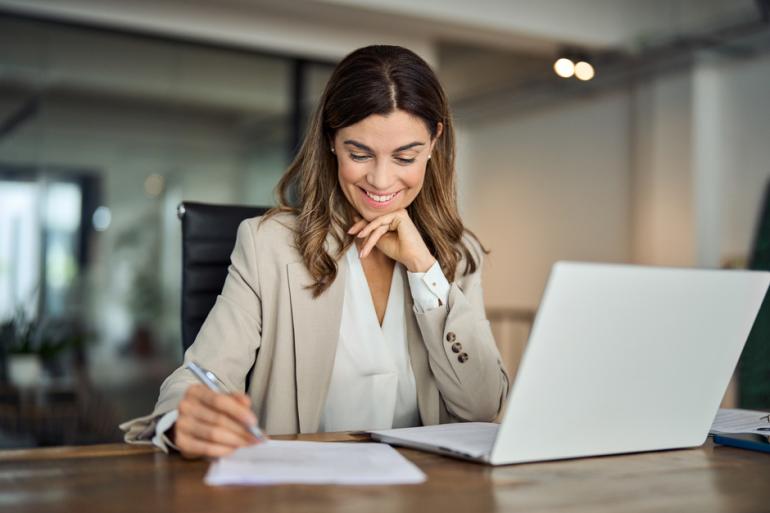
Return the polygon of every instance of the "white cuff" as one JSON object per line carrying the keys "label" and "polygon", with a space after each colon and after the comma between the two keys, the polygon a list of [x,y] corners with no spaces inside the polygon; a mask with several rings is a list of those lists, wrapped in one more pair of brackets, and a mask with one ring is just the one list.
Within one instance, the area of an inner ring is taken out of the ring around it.
{"label": "white cuff", "polygon": [[414,273],[407,271],[408,279],[414,303],[415,311],[420,313],[446,304],[448,299],[450,289],[450,285],[442,271],[438,261],[436,261],[427,272],[421,273]]}
{"label": "white cuff", "polygon": [[170,440],[166,434],[166,432],[173,426],[177,419],[179,410],[175,409],[164,414],[156,424],[155,435],[152,440],[153,444],[164,450],[166,445],[178,451],[178,448]]}

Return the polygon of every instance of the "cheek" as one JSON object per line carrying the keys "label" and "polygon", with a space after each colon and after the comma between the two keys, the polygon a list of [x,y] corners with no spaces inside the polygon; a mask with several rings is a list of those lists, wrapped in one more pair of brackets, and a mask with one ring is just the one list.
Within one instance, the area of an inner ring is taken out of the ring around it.
{"label": "cheek", "polygon": [[410,171],[404,175],[403,180],[406,185],[411,188],[421,188],[424,181],[425,175],[425,168],[419,168]]}
{"label": "cheek", "polygon": [[364,174],[360,166],[355,166],[348,163],[338,164],[338,177],[340,184],[344,188],[348,186],[353,185],[359,181],[360,181]]}
{"label": "cheek", "polygon": [[415,197],[421,190],[424,182],[425,174],[425,168],[420,169],[415,169],[403,174],[401,181],[410,190],[410,197]]}

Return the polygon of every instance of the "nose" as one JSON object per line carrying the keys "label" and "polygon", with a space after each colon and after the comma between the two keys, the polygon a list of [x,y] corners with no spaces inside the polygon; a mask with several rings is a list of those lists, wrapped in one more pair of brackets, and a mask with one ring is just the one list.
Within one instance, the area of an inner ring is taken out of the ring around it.
{"label": "nose", "polygon": [[373,166],[372,166],[366,176],[367,182],[369,185],[378,190],[385,191],[389,190],[396,179],[396,175],[391,168],[391,164],[386,161],[379,161]]}

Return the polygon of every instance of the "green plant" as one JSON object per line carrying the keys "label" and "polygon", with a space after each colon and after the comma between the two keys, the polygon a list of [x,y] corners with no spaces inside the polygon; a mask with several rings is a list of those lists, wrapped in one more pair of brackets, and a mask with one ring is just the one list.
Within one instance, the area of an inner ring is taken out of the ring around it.
{"label": "green plant", "polygon": [[78,322],[65,319],[45,319],[39,320],[31,319],[22,308],[19,308],[11,319],[0,325],[0,345],[7,354],[35,354],[45,361],[51,361],[64,352],[71,349],[83,348],[86,343],[86,336]]}

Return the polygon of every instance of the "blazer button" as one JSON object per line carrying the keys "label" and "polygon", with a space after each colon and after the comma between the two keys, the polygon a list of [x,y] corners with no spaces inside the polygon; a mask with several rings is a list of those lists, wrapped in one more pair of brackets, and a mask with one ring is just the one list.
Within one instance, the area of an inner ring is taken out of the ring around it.
{"label": "blazer button", "polygon": [[468,354],[464,352],[458,355],[458,360],[461,364],[462,363],[466,362],[469,358]]}
{"label": "blazer button", "polygon": [[454,332],[448,332],[446,336],[446,341],[451,343],[456,341],[456,336]]}
{"label": "blazer button", "polygon": [[455,344],[452,344],[451,348],[454,353],[460,353],[461,349],[462,351],[462,347],[461,343],[457,342],[453,343]]}

